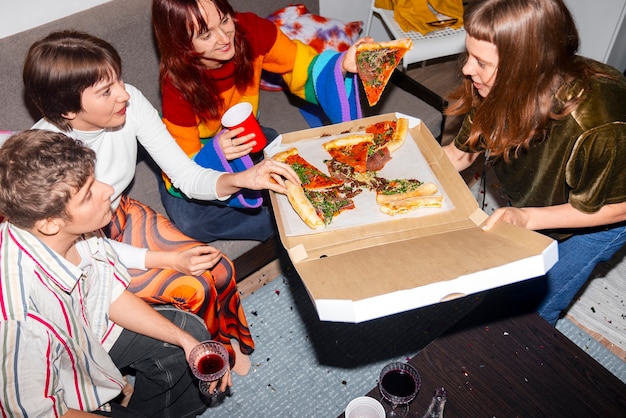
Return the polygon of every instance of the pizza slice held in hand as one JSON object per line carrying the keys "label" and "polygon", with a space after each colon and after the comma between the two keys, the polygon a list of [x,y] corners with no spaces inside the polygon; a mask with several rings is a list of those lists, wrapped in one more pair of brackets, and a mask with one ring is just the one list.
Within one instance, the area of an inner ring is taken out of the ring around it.
{"label": "pizza slice held in hand", "polygon": [[393,72],[404,56],[413,46],[413,41],[409,38],[385,42],[371,43],[357,45],[356,54],[357,73],[362,82],[365,93],[370,107],[377,104]]}
{"label": "pizza slice held in hand", "polygon": [[287,197],[292,207],[299,216],[310,228],[315,229],[321,226],[330,224],[335,217],[345,211],[355,207],[350,191],[343,188],[343,180],[331,177],[322,172],[299,155],[295,147],[272,156],[276,160],[289,164],[294,170],[302,181],[302,185],[298,185],[286,180]]}

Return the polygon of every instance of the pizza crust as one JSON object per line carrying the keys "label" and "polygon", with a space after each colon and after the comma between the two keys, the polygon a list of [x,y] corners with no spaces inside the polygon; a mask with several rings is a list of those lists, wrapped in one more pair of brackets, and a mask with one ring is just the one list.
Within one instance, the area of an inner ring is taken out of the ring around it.
{"label": "pizza crust", "polygon": [[[436,195],[438,188],[434,183],[428,182],[422,184],[414,190],[405,193],[389,194],[376,193],[376,201],[381,212],[390,215],[403,214],[419,208],[441,208],[444,198],[440,195]],[[287,191],[286,195],[290,204],[296,213],[309,228],[316,229],[326,224],[325,220],[308,198],[302,185],[292,183],[286,179],[285,184]],[[374,144],[375,133],[351,133],[323,143],[322,147],[328,152],[365,143]],[[380,146],[387,148],[390,153],[398,150],[405,142],[409,129],[409,119],[399,117],[396,121],[392,138]],[[334,159],[336,164],[341,164],[347,167],[351,167],[350,181],[355,180],[360,188],[379,189],[381,179],[376,178],[374,172],[361,173],[354,171],[354,167]],[[301,159],[297,148],[293,147],[275,154],[272,159],[285,163],[292,157],[298,156],[297,159]],[[330,190],[338,185],[332,185],[317,189],[307,188],[307,190]],[[329,167],[332,177],[339,180],[341,176],[337,177]],[[343,174],[343,169],[337,171]],[[385,130],[390,128],[385,126]],[[374,147],[370,145],[370,150]],[[412,182],[418,180],[408,180]]]}
{"label": "pizza crust", "polygon": [[298,154],[298,152],[297,148],[291,148],[289,149],[278,153],[271,157],[274,159],[274,160],[285,163],[288,158],[292,156],[294,156]]}
{"label": "pizza crust", "polygon": [[321,145],[328,151],[332,149],[342,148],[351,146],[365,142],[368,143],[373,143],[373,134],[364,133],[362,134],[354,134],[341,137],[332,140],[324,143]]}
{"label": "pizza crust", "polygon": [[285,184],[287,191],[287,197],[291,205],[300,218],[304,221],[306,225],[313,229],[317,228],[324,225],[324,221],[319,216],[314,207],[307,198],[302,187],[293,183],[286,179]]}
{"label": "pizza crust", "polygon": [[375,50],[385,48],[395,48],[408,50],[413,47],[413,41],[409,38],[401,38],[403,39],[390,40],[390,41],[367,43],[359,44],[357,47],[357,52],[364,50]]}
{"label": "pizza crust", "polygon": [[401,200],[388,202],[388,203],[380,205],[380,211],[386,214],[391,215],[401,214],[409,212],[415,209],[428,207],[435,208],[441,208],[444,198],[441,194],[436,196],[416,196]]}
{"label": "pizza crust", "polygon": [[437,186],[433,183],[428,182],[421,185],[414,190],[408,192],[395,194],[383,194],[377,193],[376,198],[377,203],[381,204],[385,204],[393,202],[397,202],[411,198],[418,197],[431,196],[435,194],[438,190]]}
{"label": "pizza crust", "polygon": [[399,148],[402,146],[405,140],[408,133],[409,126],[408,119],[404,118],[398,118],[396,122],[396,128],[393,136],[391,140],[387,142],[387,147],[391,153],[395,152]]}

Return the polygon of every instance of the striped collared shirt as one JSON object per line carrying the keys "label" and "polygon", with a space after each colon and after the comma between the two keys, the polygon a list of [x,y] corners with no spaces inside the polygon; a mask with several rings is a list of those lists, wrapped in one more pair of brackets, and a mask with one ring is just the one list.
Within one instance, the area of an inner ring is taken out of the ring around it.
{"label": "striped collared shirt", "polygon": [[0,377],[0,413],[5,416],[57,417],[63,415],[70,408],[87,411],[94,411],[118,395],[124,385],[123,378],[107,352],[123,330],[109,320],[109,306],[128,286],[130,278],[111,247],[99,233],[90,234],[77,241],[79,252],[84,258],[80,268],[65,260],[30,233],[5,222],[0,227],[0,326],[2,373]]}

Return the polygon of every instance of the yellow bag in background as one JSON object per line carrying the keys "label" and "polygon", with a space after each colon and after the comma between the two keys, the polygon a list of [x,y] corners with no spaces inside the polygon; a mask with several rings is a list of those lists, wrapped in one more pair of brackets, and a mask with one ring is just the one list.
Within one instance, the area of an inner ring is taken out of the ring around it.
{"label": "yellow bag in background", "polygon": [[393,0],[375,0],[375,7],[384,9],[393,10]]}
{"label": "yellow bag in background", "polygon": [[[430,32],[448,27],[455,29],[463,27],[463,7],[462,0],[375,0],[375,6],[381,8],[394,10],[394,18],[404,32],[416,31],[425,35]],[[456,21],[444,22],[448,19],[456,19]]]}

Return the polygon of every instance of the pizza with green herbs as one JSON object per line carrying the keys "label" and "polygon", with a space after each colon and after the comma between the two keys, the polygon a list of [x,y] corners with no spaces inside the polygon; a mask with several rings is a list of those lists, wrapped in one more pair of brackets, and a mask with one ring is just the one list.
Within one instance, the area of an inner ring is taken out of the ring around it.
{"label": "pizza with green herbs", "polygon": [[294,210],[298,215],[310,228],[315,229],[321,226],[330,224],[334,218],[346,210],[355,208],[351,191],[342,187],[344,183],[341,179],[330,177],[305,160],[298,152],[297,148],[291,148],[273,156],[274,159],[290,165],[298,175],[302,183],[298,185],[286,180],[285,184],[287,189],[287,197]]}
{"label": "pizza with green herbs", "polygon": [[357,74],[361,80],[370,107],[377,104],[393,72],[409,49],[413,48],[413,42],[410,38],[406,38],[384,42],[361,44],[357,46],[356,51]]}

